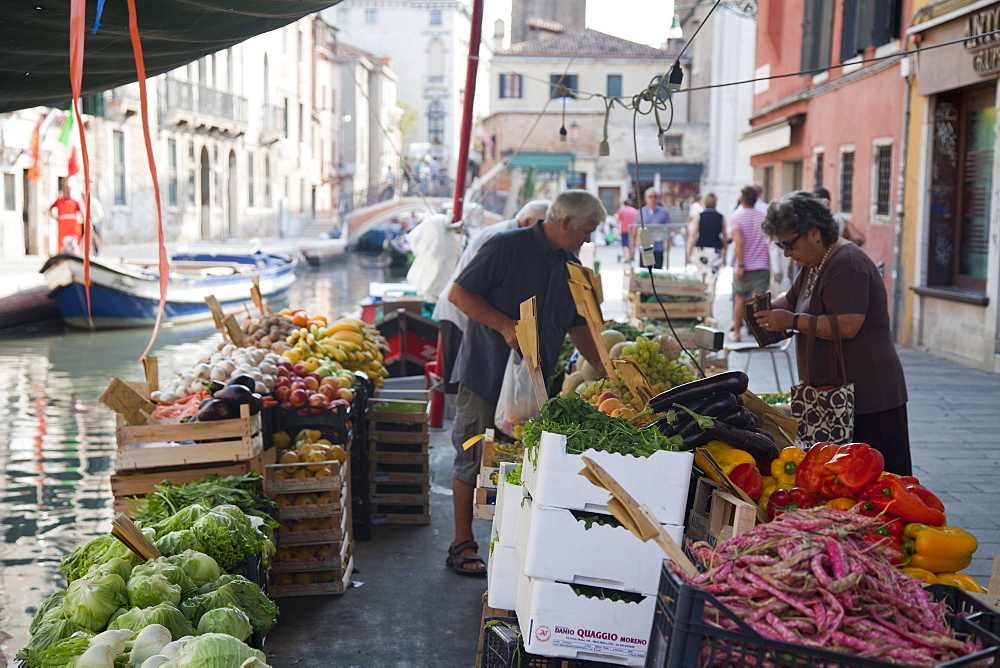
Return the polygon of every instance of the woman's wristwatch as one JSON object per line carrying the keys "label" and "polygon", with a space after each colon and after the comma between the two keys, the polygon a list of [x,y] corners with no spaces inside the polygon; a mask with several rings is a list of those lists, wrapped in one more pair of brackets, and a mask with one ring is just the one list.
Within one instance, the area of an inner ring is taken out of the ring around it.
{"label": "woman's wristwatch", "polygon": [[800,331],[798,325],[798,321],[801,314],[797,313],[796,312],[793,316],[792,327],[791,329],[795,331]]}

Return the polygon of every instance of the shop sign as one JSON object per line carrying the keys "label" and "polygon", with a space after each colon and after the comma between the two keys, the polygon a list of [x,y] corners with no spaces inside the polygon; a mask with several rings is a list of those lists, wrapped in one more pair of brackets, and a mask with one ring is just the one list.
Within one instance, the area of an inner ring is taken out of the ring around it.
{"label": "shop sign", "polygon": [[1000,72],[1000,34],[996,33],[1000,28],[1000,3],[989,8],[969,15],[966,20],[964,48],[968,53],[973,53],[972,64],[975,71],[981,75],[993,75]]}

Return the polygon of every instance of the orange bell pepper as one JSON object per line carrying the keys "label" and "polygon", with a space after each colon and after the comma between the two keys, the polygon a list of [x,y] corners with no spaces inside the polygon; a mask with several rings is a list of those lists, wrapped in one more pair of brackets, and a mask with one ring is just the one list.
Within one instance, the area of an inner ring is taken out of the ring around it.
{"label": "orange bell pepper", "polygon": [[904,547],[911,556],[908,566],[923,568],[933,573],[953,573],[968,567],[972,560],[972,556],[978,547],[978,542],[975,536],[961,528],[950,526],[931,526],[919,523],[910,523],[904,527],[902,537]]}
{"label": "orange bell pepper", "polygon": [[938,584],[938,577],[933,573],[923,568],[911,567],[908,566],[901,569],[903,573],[920,581],[926,584]]}
{"label": "orange bell pepper", "polygon": [[855,499],[847,497],[839,497],[829,500],[824,504],[826,507],[844,511],[849,511],[858,503]]}
{"label": "orange bell pepper", "polygon": [[794,485],[796,472],[799,465],[806,456],[806,452],[797,446],[788,446],[781,450],[779,457],[771,462],[770,469],[771,475],[777,479],[779,483]]}
{"label": "orange bell pepper", "polygon": [[957,587],[963,590],[978,593],[986,593],[986,589],[981,586],[973,577],[966,574],[954,573],[937,573],[936,578],[938,583]]}

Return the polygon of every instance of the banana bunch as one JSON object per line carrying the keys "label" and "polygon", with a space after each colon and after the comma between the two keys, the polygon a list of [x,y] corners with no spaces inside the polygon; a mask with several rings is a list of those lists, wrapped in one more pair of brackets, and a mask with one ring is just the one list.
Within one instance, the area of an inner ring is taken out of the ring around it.
{"label": "banana bunch", "polygon": [[388,373],[384,366],[383,350],[389,350],[385,340],[374,327],[354,318],[341,318],[328,325],[316,324],[292,330],[284,340],[289,347],[282,355],[294,364],[316,358],[334,363],[340,368],[352,371],[364,371],[369,375],[376,387],[381,387]]}

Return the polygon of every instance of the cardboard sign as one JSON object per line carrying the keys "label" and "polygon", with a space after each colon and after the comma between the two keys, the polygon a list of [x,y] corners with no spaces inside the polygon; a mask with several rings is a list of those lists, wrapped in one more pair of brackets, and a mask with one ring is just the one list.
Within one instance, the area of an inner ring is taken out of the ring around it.
{"label": "cardboard sign", "polygon": [[637,412],[643,410],[647,405],[649,401],[655,394],[648,380],[636,361],[631,355],[611,361],[618,374],[629,389],[632,395],[631,405]]}
{"label": "cardboard sign", "polygon": [[223,334],[223,338],[226,339],[226,332],[224,323],[225,319],[225,314],[220,304],[214,295],[209,295],[205,297],[205,301],[211,311],[213,319],[217,329]]}
{"label": "cardboard sign", "polygon": [[131,425],[142,425],[147,423],[148,417],[155,407],[154,403],[149,400],[120,378],[113,378],[109,385],[99,398],[100,402],[112,410],[124,416],[126,422]]}
{"label": "cardboard sign", "polygon": [[244,334],[239,324],[234,315],[229,315],[224,320],[224,328],[233,344],[239,347],[244,347],[246,342]]}
{"label": "cardboard sign", "polygon": [[533,296],[520,304],[520,319],[515,326],[515,330],[519,346],[525,361],[527,371],[532,383],[537,405],[540,410],[548,398],[547,388],[540,367],[540,358],[538,338],[537,313],[537,298]]}
{"label": "cardboard sign", "polygon": [[567,267],[569,274],[569,285],[578,313],[586,319],[590,335],[597,350],[600,358],[599,362],[602,367],[597,370],[605,377],[611,377],[613,370],[611,359],[600,335],[604,323],[598,296],[599,292],[594,283],[594,275],[590,270],[576,263],[568,262]]}
{"label": "cardboard sign", "polygon": [[150,391],[154,391],[158,389],[158,359],[154,356],[145,356],[142,360],[147,385]]}

